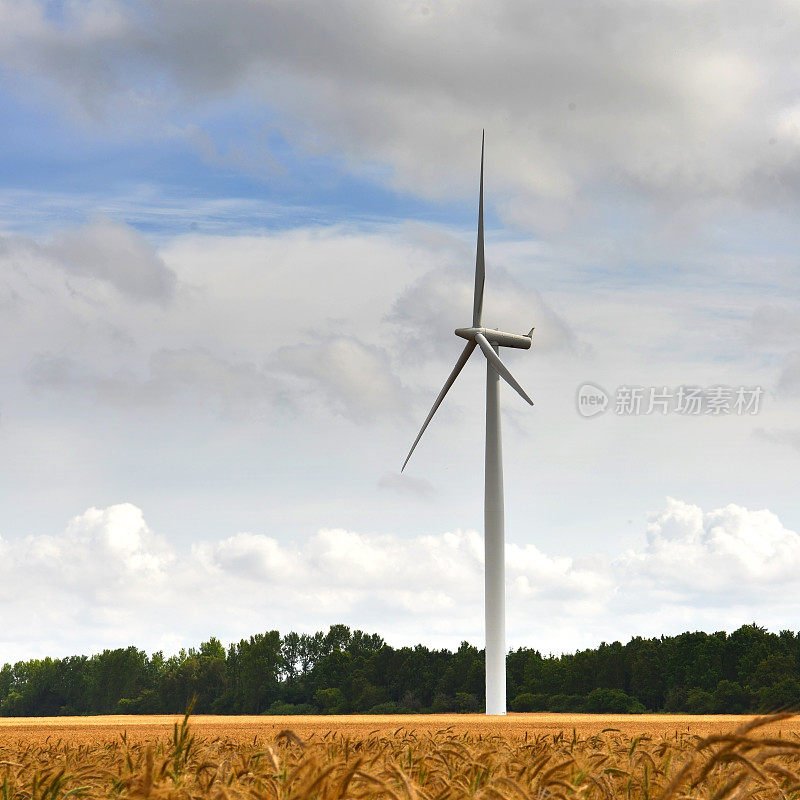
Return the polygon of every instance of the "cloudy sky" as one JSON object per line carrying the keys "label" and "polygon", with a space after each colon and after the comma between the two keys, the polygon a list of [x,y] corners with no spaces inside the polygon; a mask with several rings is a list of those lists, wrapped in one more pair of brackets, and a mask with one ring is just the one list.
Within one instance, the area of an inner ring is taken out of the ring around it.
{"label": "cloudy sky", "polygon": [[[507,351],[506,362],[536,402],[532,409],[503,387],[510,644],[557,652],[637,635],[728,629],[754,620],[773,629],[799,628],[800,308],[800,8],[791,1],[422,1],[196,0],[0,0],[0,487],[0,661],[129,645],[172,651],[215,635],[228,641],[266,629],[312,631],[340,622],[380,633],[392,644],[482,645],[483,364],[474,356],[401,476],[398,468],[462,346],[451,330],[470,321],[481,128],[486,128],[486,324],[536,335],[531,352]],[[575,398],[586,382],[609,396],[606,412],[582,417]],[[700,414],[676,408],[679,387],[691,387],[701,402]],[[756,413],[734,407],[737,389],[761,390]],[[616,404],[629,387],[640,387],[642,408]],[[648,414],[650,387],[675,397]],[[710,413],[716,395],[731,413]]]}

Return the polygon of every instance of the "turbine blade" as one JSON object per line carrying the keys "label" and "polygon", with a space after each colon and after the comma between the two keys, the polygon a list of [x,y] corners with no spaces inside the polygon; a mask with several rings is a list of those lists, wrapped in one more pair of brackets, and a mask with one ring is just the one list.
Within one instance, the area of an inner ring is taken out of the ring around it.
{"label": "turbine blade", "polygon": [[475,341],[469,341],[459,357],[451,373],[435,401],[432,408],[425,421],[410,450],[401,470],[403,471],[429,423],[443,400],[446,394],[474,350],[476,346]]}
{"label": "turbine blade", "polygon": [[483,214],[483,183],[484,161],[484,133],[482,133],[481,161],[480,176],[479,203],[478,226],[475,279],[472,327],[481,327],[482,321],[482,313],[485,276],[484,243]]}
{"label": "turbine blade", "polygon": [[513,388],[519,393],[521,397],[533,406],[533,402],[508,370],[483,334],[476,334],[475,339],[483,352],[487,359],[502,378]]}

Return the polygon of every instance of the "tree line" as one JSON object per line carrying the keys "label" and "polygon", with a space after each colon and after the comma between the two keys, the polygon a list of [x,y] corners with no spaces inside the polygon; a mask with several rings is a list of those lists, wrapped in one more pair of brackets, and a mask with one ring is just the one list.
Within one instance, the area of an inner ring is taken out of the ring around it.
{"label": "tree line", "polygon": [[[150,655],[134,647],[110,650],[90,656],[36,659],[4,665],[0,672],[0,716],[181,713],[194,698],[194,713],[241,714],[476,712],[484,708],[484,652],[464,641],[456,651],[430,649],[422,645],[394,649],[379,636],[335,624],[328,631],[309,634],[266,632],[232,644],[226,650],[216,638],[169,657],[160,652]],[[745,713],[794,707],[800,704],[800,635],[788,630],[775,634],[752,623],[729,634],[694,632],[649,639],[636,637],[624,645],[617,642],[556,657],[526,647],[509,652],[507,659],[509,709],[513,711]]]}

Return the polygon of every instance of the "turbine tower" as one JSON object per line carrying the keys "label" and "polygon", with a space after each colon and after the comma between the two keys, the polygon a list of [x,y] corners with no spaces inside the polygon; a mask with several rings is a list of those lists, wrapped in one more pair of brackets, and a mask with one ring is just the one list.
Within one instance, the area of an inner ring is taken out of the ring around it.
{"label": "turbine tower", "polygon": [[483,185],[484,141],[482,136],[476,263],[472,326],[455,330],[456,335],[468,341],[433,405],[403,464],[402,472],[436,411],[474,350],[479,347],[487,362],[486,402],[485,497],[484,513],[485,533],[485,625],[486,715],[503,715],[506,711],[504,517],[501,424],[499,398],[499,377],[503,378],[529,405],[533,402],[505,366],[498,355],[501,346],[523,349],[531,348],[533,329],[525,336],[482,327],[482,315],[485,275],[483,218]]}

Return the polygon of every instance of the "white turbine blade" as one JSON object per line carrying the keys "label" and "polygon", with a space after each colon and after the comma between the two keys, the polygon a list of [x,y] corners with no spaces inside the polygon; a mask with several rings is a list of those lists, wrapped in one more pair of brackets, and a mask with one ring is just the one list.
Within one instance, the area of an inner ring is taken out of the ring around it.
{"label": "white turbine blade", "polygon": [[484,240],[483,217],[483,178],[484,156],[484,135],[482,132],[481,164],[480,177],[478,231],[473,311],[472,327],[481,327],[482,312],[485,277]]}
{"label": "white turbine blade", "polygon": [[443,400],[446,394],[474,350],[476,346],[475,341],[469,341],[459,357],[450,375],[445,383],[413,444],[403,465],[401,472],[403,471],[430,421]]}
{"label": "white turbine blade", "polygon": [[487,359],[502,378],[513,388],[519,393],[521,397],[533,406],[533,402],[508,370],[483,334],[476,334],[475,339],[483,352]]}

